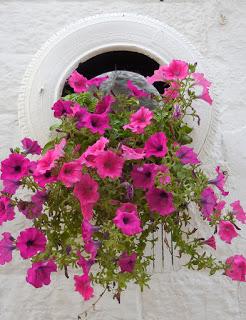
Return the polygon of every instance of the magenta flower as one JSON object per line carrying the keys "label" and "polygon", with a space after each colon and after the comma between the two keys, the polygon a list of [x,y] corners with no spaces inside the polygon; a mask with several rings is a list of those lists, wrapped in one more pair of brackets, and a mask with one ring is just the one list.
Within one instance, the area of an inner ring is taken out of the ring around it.
{"label": "magenta flower", "polygon": [[82,167],[79,161],[71,161],[73,162],[64,163],[59,173],[58,178],[59,181],[63,182],[66,187],[72,187],[75,183],[80,181],[82,176]]}
{"label": "magenta flower", "polygon": [[94,86],[99,87],[100,87],[101,84],[109,78],[108,76],[105,76],[101,77],[95,77],[89,80],[87,80],[87,83],[88,87]]}
{"label": "magenta flower", "polygon": [[41,150],[42,150],[40,146],[37,141],[34,141],[29,138],[24,138],[21,142],[24,150],[26,154],[33,154],[33,155],[35,154],[39,155],[41,154]]}
{"label": "magenta flower", "polygon": [[36,288],[40,288],[44,285],[49,285],[51,281],[50,277],[52,272],[57,272],[57,266],[53,260],[47,260],[49,261],[40,262],[36,262],[32,264],[32,267],[27,270],[27,272],[26,281]]}
{"label": "magenta flower", "polygon": [[139,219],[136,206],[130,203],[127,203],[122,205],[118,208],[116,212],[116,216],[113,220],[114,224],[120,229],[123,234],[130,236],[142,232],[141,223],[140,219]]}
{"label": "magenta flower", "polygon": [[152,156],[159,157],[161,158],[165,156],[168,150],[167,147],[167,140],[166,135],[162,132],[158,132],[147,138],[149,139],[145,142],[145,146],[144,148],[146,153],[146,157],[148,158]]}
{"label": "magenta flower", "polygon": [[152,212],[157,212],[161,215],[163,216],[167,216],[171,214],[175,211],[175,208],[173,202],[173,197],[172,193],[168,192],[165,191],[165,190],[153,187],[151,188],[150,188],[146,195],[147,202],[149,207]]}
{"label": "magenta flower", "polygon": [[91,284],[89,276],[86,272],[84,275],[80,276],[76,275],[74,276],[75,286],[75,291],[79,292],[83,297],[85,301],[89,300],[92,296],[93,297],[94,290],[93,289],[91,286]]}
{"label": "magenta flower", "polygon": [[131,172],[131,176],[133,180],[133,184],[135,188],[139,188],[144,190],[148,189],[154,185],[155,179],[156,174],[158,170],[158,166],[152,163],[153,164],[145,164],[141,166],[137,166],[137,165],[134,166],[132,171]]}
{"label": "magenta flower", "polygon": [[101,101],[97,103],[95,110],[95,113],[100,114],[102,114],[106,112],[110,112],[111,110],[111,105],[115,102],[115,98],[114,97],[110,95],[107,95],[103,97]]}
{"label": "magenta flower", "polygon": [[105,148],[109,141],[108,139],[104,137],[100,137],[93,145],[88,147],[86,150],[78,160],[83,164],[84,164],[88,167],[92,167],[95,168],[95,162],[96,158]]}
{"label": "magenta flower", "polygon": [[212,188],[208,187],[204,189],[201,194],[201,211],[204,217],[208,219],[209,220],[211,215],[213,214],[217,201],[217,198]]}
{"label": "magenta flower", "polygon": [[243,209],[241,205],[239,200],[238,200],[234,202],[229,205],[231,206],[233,210],[233,214],[234,214],[237,220],[244,224],[246,223],[246,213]]}
{"label": "magenta flower", "polygon": [[203,241],[203,244],[205,244],[211,247],[215,250],[216,250],[216,243],[215,238],[216,237],[212,236],[206,240]]}
{"label": "magenta flower", "polygon": [[99,230],[99,227],[92,225],[87,219],[83,219],[82,226],[81,224],[82,237],[85,242],[91,240],[93,233]]}
{"label": "magenta flower", "polygon": [[44,187],[48,184],[49,184],[53,183],[57,181],[57,177],[53,175],[51,170],[48,170],[41,174],[40,174],[37,172],[36,171],[33,175],[34,180],[39,186],[43,188]]}
{"label": "magenta flower", "polygon": [[145,156],[145,152],[143,148],[131,148],[121,144],[122,156],[124,160],[134,160],[143,159]]}
{"label": "magenta flower", "polygon": [[130,91],[132,96],[134,96],[138,98],[149,97],[149,94],[145,92],[145,91],[138,88],[137,86],[133,85],[132,81],[130,80],[128,80],[127,83],[127,87]]}
{"label": "magenta flower", "polygon": [[193,150],[194,149],[186,146],[182,146],[177,150],[176,155],[180,160],[181,163],[184,164],[199,164],[200,162],[197,155]]}
{"label": "magenta flower", "polygon": [[147,108],[142,106],[139,110],[130,116],[130,123],[126,125],[122,126],[124,130],[129,129],[134,133],[135,133],[139,134],[144,133],[144,129],[149,125],[150,125],[152,117],[153,117],[153,112],[151,111]]}
{"label": "magenta flower", "polygon": [[229,221],[227,221],[221,220],[219,223],[219,231],[218,233],[221,239],[222,240],[229,244],[231,244],[232,239],[238,236],[238,234],[235,229],[234,225]]}
{"label": "magenta flower", "polygon": [[88,89],[87,82],[87,78],[80,74],[75,70],[70,76],[68,80],[69,85],[73,88],[74,92],[77,93],[86,92]]}
{"label": "magenta flower", "polygon": [[215,179],[211,180],[209,180],[209,183],[214,185],[220,190],[222,195],[225,196],[226,196],[230,193],[224,190],[225,181],[226,177],[222,171],[220,171],[220,167],[218,166],[216,167],[217,177]]}
{"label": "magenta flower", "polygon": [[231,278],[232,280],[237,281],[245,282],[246,268],[246,259],[241,255],[236,255],[229,257],[226,261],[226,265],[227,263],[228,267],[225,272],[227,276]]}
{"label": "magenta flower", "polygon": [[109,118],[107,113],[99,114],[95,114],[95,113],[93,114],[89,114],[89,115],[85,124],[85,127],[89,129],[92,133],[98,133],[102,136],[105,132],[105,130],[111,128],[109,124]]}
{"label": "magenta flower", "polygon": [[10,262],[12,259],[12,252],[15,248],[14,239],[10,233],[9,232],[6,232],[2,233],[3,238],[0,241],[0,265],[4,265],[6,263]]}
{"label": "magenta flower", "polygon": [[32,228],[28,228],[21,232],[17,239],[16,243],[16,247],[20,250],[20,254],[24,260],[32,257],[38,253],[39,252],[44,252],[46,247],[46,243],[47,241],[45,236],[40,230],[33,227]]}
{"label": "magenta flower", "polygon": [[211,105],[213,101],[211,97],[210,98],[209,89],[210,85],[211,87],[211,82],[206,79],[205,78],[203,73],[192,73],[192,77],[193,77],[195,81],[195,85],[202,87],[202,92],[198,97],[198,98],[203,100],[209,104]]}
{"label": "magenta flower", "polygon": [[155,70],[153,75],[149,77],[146,77],[147,82],[151,84],[153,84],[155,82],[163,82],[167,80],[164,77],[164,71],[166,67],[167,66],[159,66],[161,67],[157,70]]}
{"label": "magenta flower", "polygon": [[11,195],[15,194],[15,193],[21,184],[21,182],[20,181],[10,180],[3,180],[3,184],[4,188],[2,192],[5,193],[7,193]]}
{"label": "magenta flower", "polygon": [[64,153],[64,150],[63,150],[66,144],[66,139],[63,138],[60,142],[59,144],[55,145],[54,149],[48,150],[44,156],[38,161],[36,169],[34,173],[36,175],[43,174],[55,167],[56,163],[56,161],[62,157],[63,157]]}
{"label": "magenta flower", "polygon": [[44,190],[39,190],[33,195],[32,195],[31,199],[34,204],[37,205],[43,205],[47,200],[48,196],[46,191]]}
{"label": "magenta flower", "polygon": [[42,214],[42,210],[43,208],[41,204],[36,204],[32,202],[22,201],[23,200],[19,201],[18,206],[19,211],[26,216],[27,219],[33,219],[38,217]]}
{"label": "magenta flower", "polygon": [[88,260],[83,257],[79,251],[78,250],[77,254],[79,258],[76,262],[78,266],[80,266],[85,274],[88,274],[94,262],[92,259],[88,259]]}
{"label": "magenta flower", "polygon": [[2,223],[4,222],[13,220],[15,215],[14,209],[12,205],[11,204],[11,200],[8,198],[3,196],[1,197],[0,198],[0,225],[4,224]]}
{"label": "magenta flower", "polygon": [[56,102],[55,102],[52,108],[52,109],[54,112],[54,117],[59,118],[63,117],[61,116],[66,116],[73,113],[72,106],[73,106],[73,102],[71,101],[65,101],[61,99],[60,99]]}
{"label": "magenta flower", "polygon": [[89,240],[90,241],[86,241],[84,245],[85,252],[89,253],[91,254],[91,258],[94,262],[94,260],[97,254],[98,250],[100,246],[100,242],[99,241]]}
{"label": "magenta flower", "polygon": [[182,80],[186,78],[188,76],[189,72],[189,68],[188,63],[185,62],[180,60],[172,60],[169,65],[162,66],[157,70],[155,71],[153,76],[147,78],[147,81],[152,84],[153,83],[157,81],[176,80]]}
{"label": "magenta flower", "polygon": [[23,178],[23,177],[28,175],[28,170],[30,162],[30,161],[21,154],[15,153],[13,153],[8,156],[10,157],[6,159],[1,162],[1,172],[2,170],[1,179],[4,180],[11,180],[18,181]]}
{"label": "magenta flower", "polygon": [[180,85],[176,82],[172,82],[168,85],[170,86],[164,90],[164,94],[163,95],[167,100],[176,99],[178,96],[179,98],[180,92]]}
{"label": "magenta flower", "polygon": [[76,128],[79,130],[84,127],[85,127],[90,113],[88,111],[85,107],[81,107],[78,103],[75,103],[72,112],[73,110],[73,116],[76,121]]}
{"label": "magenta flower", "polygon": [[135,265],[137,257],[137,254],[135,252],[130,255],[129,256],[127,252],[123,252],[125,253],[122,253],[118,260],[118,264],[121,270],[121,272],[129,272],[129,273],[133,272]]}
{"label": "magenta flower", "polygon": [[124,159],[113,152],[111,151],[102,151],[96,158],[95,163],[97,170],[98,174],[101,178],[105,178],[108,177],[112,179],[115,179],[121,176],[124,163]]}

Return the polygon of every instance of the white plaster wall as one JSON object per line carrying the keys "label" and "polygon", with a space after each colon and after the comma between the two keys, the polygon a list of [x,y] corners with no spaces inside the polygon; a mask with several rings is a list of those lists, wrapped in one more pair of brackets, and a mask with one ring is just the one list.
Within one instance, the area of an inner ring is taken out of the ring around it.
{"label": "white plaster wall", "polygon": [[[20,135],[17,119],[17,104],[18,90],[25,70],[32,56],[49,37],[67,24],[88,15],[103,13],[124,11],[145,14],[163,21],[185,35],[206,58],[214,88],[214,105],[219,110],[217,131],[214,136],[214,147],[209,164],[219,162],[229,171],[230,199],[240,198],[246,208],[246,108],[245,104],[246,80],[246,0],[166,0],[162,2],[155,0],[114,1],[110,0],[59,0],[30,0],[8,1],[0,0],[0,73],[1,81],[0,92],[0,158],[3,159],[11,146],[18,144]],[[246,285],[234,283],[222,276],[209,277],[206,272],[200,273],[182,270],[177,262],[173,268],[169,268],[168,257],[166,254],[166,267],[163,273],[156,273],[151,283],[151,290],[147,290],[142,294],[133,285],[123,298],[120,306],[106,297],[99,306],[99,310],[87,319],[114,320],[223,320],[246,320]],[[0,268],[0,320],[7,320],[72,320],[85,307],[77,293],[73,292],[73,281],[65,279],[63,275],[55,276],[52,285],[46,288],[35,289],[25,283],[25,269],[29,266],[16,258],[11,264]],[[245,254],[246,232],[242,237],[236,240],[233,246],[224,249],[222,242],[218,251],[223,258],[231,255],[233,251]],[[10,230],[15,234],[24,223],[22,219],[1,228],[1,231]]]}

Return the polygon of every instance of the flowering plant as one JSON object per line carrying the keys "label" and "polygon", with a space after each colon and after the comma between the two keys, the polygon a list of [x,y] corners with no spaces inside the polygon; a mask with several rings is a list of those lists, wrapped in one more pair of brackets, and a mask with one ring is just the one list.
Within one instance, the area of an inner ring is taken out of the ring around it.
{"label": "flowering plant", "polygon": [[[68,278],[69,267],[78,268],[78,274],[74,276],[75,289],[87,300],[93,296],[93,284],[99,284],[120,300],[120,294],[131,280],[143,289],[149,282],[148,266],[155,257],[146,253],[146,246],[153,246],[157,239],[151,236],[160,228],[170,234],[176,256],[184,257],[184,265],[191,269],[208,269],[211,275],[220,270],[233,280],[245,281],[246,259],[240,254],[229,257],[225,262],[219,261],[210,253],[206,253],[206,245],[216,250],[216,237],[229,244],[238,236],[238,223],[246,224],[246,214],[238,201],[232,202],[230,210],[224,211],[226,202],[217,197],[216,190],[225,198],[228,194],[224,189],[226,176],[218,165],[215,178],[210,180],[201,168],[201,163],[192,147],[188,146],[192,141],[190,134],[193,130],[186,122],[187,116],[200,123],[199,117],[193,106],[194,100],[201,99],[212,105],[212,100],[209,94],[210,82],[200,73],[196,72],[196,66],[179,60],[174,60],[168,65],[162,66],[146,79],[147,83],[163,82],[166,88],[161,96],[140,89],[129,79],[125,84],[127,94],[116,94],[113,90],[103,91],[100,86],[108,80],[108,76],[87,79],[75,70],[67,81],[72,90],[53,105],[54,117],[59,119],[59,123],[51,127],[54,136],[42,149],[37,142],[27,138],[22,139],[22,146],[11,150],[11,154],[1,162],[1,177],[3,184],[0,201],[0,224],[13,220],[17,212],[30,221],[31,227],[21,231],[16,237],[5,231],[0,242],[0,265],[11,261],[13,251],[18,251],[23,259],[31,259],[32,263],[27,271],[26,282],[37,288],[50,284],[51,274],[62,268]],[[211,228],[211,235],[208,239],[200,238],[191,223],[192,215],[189,209],[190,202],[196,206],[196,215],[200,215]],[[22,200],[20,189],[30,194],[30,200]],[[169,249],[171,244],[165,238],[165,243]],[[149,108],[150,102],[154,102],[155,108]]]}

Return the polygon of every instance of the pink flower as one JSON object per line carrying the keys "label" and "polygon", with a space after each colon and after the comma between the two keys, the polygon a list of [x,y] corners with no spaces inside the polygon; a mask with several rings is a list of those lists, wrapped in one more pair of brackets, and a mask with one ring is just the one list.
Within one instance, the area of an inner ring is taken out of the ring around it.
{"label": "pink flower", "polygon": [[131,95],[132,95],[138,98],[147,97],[150,95],[144,91],[139,89],[137,86],[133,85],[132,81],[130,80],[128,80],[127,83],[127,88],[131,91]]}
{"label": "pink flower", "polygon": [[76,93],[86,92],[88,88],[87,85],[87,78],[80,74],[75,70],[70,76],[68,80],[69,85],[73,88]]}
{"label": "pink flower", "polygon": [[92,265],[93,265],[94,261],[91,259],[86,260],[81,254],[78,250],[77,254],[79,258],[77,261],[77,265],[80,266],[85,274],[88,274],[90,270]]}
{"label": "pink flower", "polygon": [[152,156],[159,157],[161,158],[165,156],[168,150],[167,147],[167,140],[166,135],[162,132],[157,132],[148,138],[148,139],[145,143],[145,147],[146,157],[148,158]]}
{"label": "pink flower", "polygon": [[153,84],[155,82],[164,82],[167,80],[164,77],[164,71],[166,67],[167,66],[160,66],[160,68],[159,69],[154,71],[154,73],[151,77],[147,77],[146,79],[148,83]]}
{"label": "pink flower", "polygon": [[37,205],[43,205],[47,200],[48,196],[46,191],[44,190],[39,190],[33,195],[32,195],[31,199],[34,204]]}
{"label": "pink flower", "polygon": [[218,166],[216,167],[217,177],[215,179],[211,180],[209,180],[209,183],[214,185],[220,190],[222,195],[225,196],[226,196],[230,193],[224,190],[225,181],[226,177],[222,171],[220,171],[220,167]]}
{"label": "pink flower", "polygon": [[82,174],[82,167],[79,161],[71,161],[73,162],[64,163],[60,171],[58,176],[58,180],[63,182],[66,187],[72,187],[75,183],[80,181]]}
{"label": "pink flower", "polygon": [[226,260],[226,264],[227,264],[229,268],[227,268],[225,272],[228,277],[235,281],[240,281],[245,282],[246,268],[246,259],[241,255],[235,255],[230,257]]}
{"label": "pink flower", "polygon": [[208,219],[210,219],[211,214],[212,215],[216,205],[217,201],[216,195],[215,194],[212,188],[208,187],[204,189],[201,194],[201,211],[204,217]]}
{"label": "pink flower", "polygon": [[1,179],[4,180],[11,180],[18,181],[23,178],[23,177],[28,175],[28,170],[30,162],[29,160],[22,155],[17,153],[13,153],[8,156],[10,157],[6,159],[1,162],[1,172],[2,170]]}
{"label": "pink flower", "polygon": [[84,127],[85,127],[90,113],[88,111],[85,107],[82,107],[78,104],[76,102],[73,108],[73,116],[76,121],[76,128],[79,130]]}
{"label": "pink flower", "polygon": [[152,163],[153,164],[145,164],[141,166],[137,166],[137,165],[134,166],[132,171],[131,172],[131,176],[133,180],[133,184],[135,188],[139,188],[144,190],[148,189],[154,185],[156,173],[157,173],[158,166]]}
{"label": "pink flower", "polygon": [[0,265],[4,265],[6,263],[10,262],[12,259],[12,252],[15,248],[14,242],[14,238],[12,236],[9,232],[5,232],[1,235],[3,236],[2,240],[0,240]]}
{"label": "pink flower", "polygon": [[162,66],[157,70],[155,71],[153,76],[147,78],[147,81],[152,84],[153,83],[157,81],[176,80],[182,80],[186,78],[188,76],[189,72],[189,67],[187,63],[183,61],[179,60],[172,60],[170,64],[168,65]]}
{"label": "pink flower", "polygon": [[32,219],[39,217],[42,213],[42,206],[41,204],[37,204],[30,202],[24,201],[20,200],[22,201],[19,201],[18,206],[19,211],[27,217],[25,218]]}
{"label": "pink flower", "polygon": [[223,220],[219,222],[219,231],[218,233],[221,239],[222,240],[229,244],[231,244],[231,240],[236,237],[237,237],[238,233],[237,233],[233,224],[229,221],[223,221]]}
{"label": "pink flower", "polygon": [[121,203],[120,207],[118,208],[116,212],[117,214],[121,212],[124,212],[133,213],[137,215],[138,214],[137,210],[137,206],[135,204],[128,202],[124,203]]}
{"label": "pink flower", "polygon": [[207,102],[207,103],[211,105],[213,101],[211,97],[210,98],[209,89],[210,85],[211,87],[211,82],[204,78],[204,74],[202,73],[192,73],[192,77],[193,77],[195,81],[195,85],[203,87],[202,88],[202,92],[198,97],[198,98],[203,100]]}
{"label": "pink flower", "polygon": [[34,175],[43,174],[55,167],[56,163],[56,161],[62,157],[63,157],[64,153],[64,150],[63,150],[66,144],[66,139],[63,138],[59,144],[55,145],[54,149],[50,150],[48,150],[44,156],[38,161],[37,166]]}
{"label": "pink flower", "polygon": [[86,165],[87,167],[91,167],[95,168],[95,162],[96,158],[105,148],[109,141],[108,139],[104,137],[100,137],[93,145],[88,147],[86,150],[78,160],[82,162],[81,163]]}
{"label": "pink flower", "polygon": [[212,236],[206,240],[203,241],[203,244],[205,244],[211,247],[215,250],[216,250],[216,243],[215,238],[216,237]]}
{"label": "pink flower", "polygon": [[75,286],[75,291],[79,292],[83,297],[85,301],[91,299],[89,298],[93,297],[94,290],[93,289],[91,286],[91,284],[89,276],[86,272],[84,275],[80,276],[76,275],[74,276]]}
{"label": "pink flower", "polygon": [[98,250],[100,246],[100,242],[98,241],[90,240],[86,242],[85,243],[84,248],[86,252],[91,254],[91,258],[94,262],[94,260],[97,254]]}
{"label": "pink flower", "polygon": [[10,180],[3,180],[3,184],[4,188],[2,192],[5,193],[7,193],[11,195],[15,194],[15,193],[21,184],[21,182],[20,181]]}
{"label": "pink flower", "polygon": [[52,174],[51,170],[48,170],[41,174],[40,174],[37,172],[35,172],[33,176],[34,180],[39,186],[43,188],[44,187],[48,184],[49,184],[53,183],[57,181],[57,177],[53,175]]}
{"label": "pink flower", "polygon": [[137,257],[137,254],[135,252],[130,255],[129,256],[127,252],[123,252],[125,253],[122,253],[120,257],[119,256],[118,264],[121,270],[121,272],[133,272],[135,265]]}
{"label": "pink flower", "polygon": [[98,133],[102,135],[105,133],[105,130],[111,128],[109,124],[109,118],[107,113],[102,113],[104,114],[89,114],[89,115],[85,124],[85,127],[89,129],[92,133]]}
{"label": "pink flower", "polygon": [[105,178],[108,177],[112,179],[116,179],[122,175],[122,170],[124,163],[124,159],[113,152],[111,151],[102,151],[96,158],[95,163],[97,170],[98,174],[101,178]]}
{"label": "pink flower", "polygon": [[180,85],[176,82],[171,82],[168,88],[165,89],[164,92],[163,96],[168,100],[175,99],[178,97],[179,97],[180,93]]}
{"label": "pink flower", "polygon": [[93,233],[99,230],[99,227],[93,226],[87,219],[83,219],[83,221],[81,227],[82,233],[82,237],[85,242],[91,240]]}
{"label": "pink flower", "polygon": [[243,209],[241,205],[239,200],[236,201],[230,204],[231,208],[232,207],[234,215],[235,215],[237,220],[244,224],[246,223],[246,213]]}
{"label": "pink flower", "polygon": [[27,272],[26,281],[36,288],[40,288],[44,285],[49,285],[51,281],[50,276],[51,276],[51,272],[57,272],[57,267],[54,261],[52,260],[47,260],[49,261],[40,262],[36,262],[32,264],[32,267],[27,270]]}
{"label": "pink flower", "polygon": [[34,141],[28,138],[24,138],[21,142],[24,150],[26,154],[34,154],[32,155],[36,154],[39,155],[41,154],[41,150],[42,150],[40,146],[37,141]]}
{"label": "pink flower", "polygon": [[106,95],[106,97],[105,95],[99,103],[98,102],[95,109],[95,113],[100,114],[102,114],[106,112],[110,112],[111,110],[111,105],[115,102],[115,98],[114,97],[110,95]]}
{"label": "pink flower", "polygon": [[161,215],[163,216],[167,216],[174,212],[175,208],[173,202],[173,197],[172,193],[168,192],[165,191],[165,190],[153,187],[147,192],[146,196],[147,202],[149,207],[152,212],[157,212]]}
{"label": "pink flower", "polygon": [[16,246],[20,251],[20,254],[24,260],[32,257],[35,255],[39,252],[44,252],[46,247],[46,238],[44,234],[38,229],[37,229],[33,227],[32,228],[28,228],[21,232],[17,239]]}
{"label": "pink flower", "polygon": [[149,125],[150,125],[152,117],[153,117],[153,112],[149,110],[149,109],[142,106],[138,111],[130,116],[130,122],[128,125],[124,125],[123,128],[124,130],[129,129],[134,133],[135,133],[139,134],[144,133],[144,129]]}
{"label": "pink flower", "polygon": [[66,116],[73,113],[72,109],[73,103],[72,101],[65,101],[61,99],[60,99],[56,102],[55,102],[52,108],[52,109],[54,112],[54,117],[59,118],[63,117],[61,116]]}
{"label": "pink flower", "polygon": [[142,232],[141,223],[137,213],[136,208],[134,205],[130,204],[130,207],[129,204],[123,204],[125,205],[119,207],[116,212],[116,216],[113,220],[114,224],[120,229],[123,234],[130,236]]}
{"label": "pink flower", "polygon": [[100,87],[101,84],[109,78],[108,76],[105,76],[101,77],[95,77],[89,80],[87,80],[87,83],[88,87],[94,86],[99,87]]}
{"label": "pink flower", "polygon": [[122,156],[124,160],[134,160],[143,159],[145,156],[145,152],[143,148],[131,148],[121,144]]}
{"label": "pink flower", "polygon": [[177,150],[176,155],[180,160],[181,163],[184,164],[199,164],[200,162],[197,155],[193,150],[194,149],[186,146],[182,146]]}
{"label": "pink flower", "polygon": [[13,220],[15,215],[13,207],[9,198],[3,196],[1,197],[0,198],[0,226],[4,222]]}

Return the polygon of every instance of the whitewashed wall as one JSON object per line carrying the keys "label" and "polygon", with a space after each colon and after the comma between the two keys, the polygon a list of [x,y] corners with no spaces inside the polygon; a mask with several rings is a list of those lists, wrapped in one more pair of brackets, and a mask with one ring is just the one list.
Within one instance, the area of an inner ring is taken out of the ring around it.
{"label": "whitewashed wall", "polygon": [[[0,75],[1,79],[0,118],[0,158],[3,159],[11,146],[18,144],[20,134],[17,119],[17,105],[18,89],[25,70],[32,56],[49,37],[67,24],[88,15],[121,11],[145,14],[165,22],[186,36],[206,58],[214,88],[215,107],[219,110],[217,131],[214,136],[214,150],[211,154],[211,163],[220,163],[230,173],[229,184],[231,189],[230,200],[240,198],[246,208],[246,105],[245,101],[246,87],[246,0],[182,0],[168,0],[161,2],[157,0],[135,0],[123,1],[101,0],[76,1],[30,0],[8,1],[0,0]],[[168,268],[162,273],[155,274],[151,283],[151,290],[146,290],[142,295],[133,285],[120,305],[106,297],[99,306],[99,310],[90,319],[111,320],[199,320],[246,320],[246,285],[234,283],[220,275],[211,278],[205,273],[199,273],[183,270],[177,265],[172,269]],[[0,268],[0,320],[16,319],[21,320],[72,320],[85,307],[77,293],[73,292],[73,281],[65,279],[62,275],[55,277],[51,287],[35,289],[25,283],[25,270],[28,264],[15,260],[11,264]],[[231,255],[233,251],[246,254],[244,238],[236,239],[234,246],[224,249],[220,242],[219,253],[224,257]],[[6,225],[1,229],[16,232],[23,224],[23,220],[17,220],[14,225]]]}

